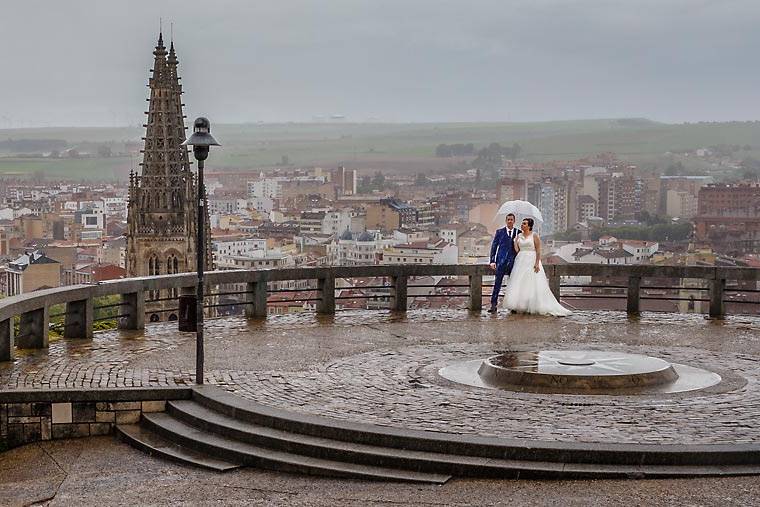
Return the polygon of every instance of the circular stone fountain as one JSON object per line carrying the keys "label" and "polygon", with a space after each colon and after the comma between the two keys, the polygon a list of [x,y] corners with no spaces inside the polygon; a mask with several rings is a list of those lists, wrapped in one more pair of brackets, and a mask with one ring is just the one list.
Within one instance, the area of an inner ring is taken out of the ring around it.
{"label": "circular stone fountain", "polygon": [[551,350],[506,352],[482,360],[468,361],[447,366],[439,371],[439,375],[451,381],[474,386],[526,392],[578,394],[643,394],[684,392],[708,387],[719,383],[721,379],[719,375],[705,370],[668,362],[662,359],[642,355],[601,351]]}

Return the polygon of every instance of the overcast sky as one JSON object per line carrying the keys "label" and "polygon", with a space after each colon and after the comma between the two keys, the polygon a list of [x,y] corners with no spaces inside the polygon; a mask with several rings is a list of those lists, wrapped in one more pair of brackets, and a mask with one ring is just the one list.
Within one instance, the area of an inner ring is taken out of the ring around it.
{"label": "overcast sky", "polygon": [[145,0],[0,0],[2,63],[0,78],[0,128],[71,125],[141,125],[153,50],[162,17],[166,39],[172,22],[189,117],[203,112],[216,122],[305,121],[337,113],[352,121],[526,121],[581,118],[644,117],[667,122],[760,119],[760,0]]}

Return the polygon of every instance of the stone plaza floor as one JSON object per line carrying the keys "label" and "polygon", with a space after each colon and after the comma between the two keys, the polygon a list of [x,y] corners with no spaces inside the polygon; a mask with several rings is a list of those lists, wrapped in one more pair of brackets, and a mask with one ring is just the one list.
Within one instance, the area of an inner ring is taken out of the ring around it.
{"label": "stone plaza floor", "polygon": [[[760,317],[732,316],[718,322],[701,316],[646,313],[636,318],[617,312],[578,312],[567,319],[518,315],[473,315],[465,310],[410,311],[404,316],[383,312],[349,311],[330,316],[299,314],[269,317],[265,322],[228,318],[206,321],[206,380],[240,396],[279,408],[347,420],[414,429],[532,440],[577,442],[691,444],[760,442]],[[561,482],[531,482],[456,480],[439,487],[381,484],[302,477],[247,469],[219,476],[148,457],[109,437],[34,444],[0,454],[0,482],[17,504],[29,492],[42,499],[60,481],[56,503],[94,502],[95,489],[113,492],[103,503],[118,503],[119,480],[147,503],[194,503],[193,498],[226,499],[230,502],[328,504],[494,504],[503,503],[576,505],[619,503],[630,494],[640,503],[663,503],[707,504],[730,497],[726,505],[750,505],[759,492],[757,477],[668,481],[605,481],[603,489],[593,481]],[[454,361],[482,358],[499,351],[543,348],[609,350],[644,354],[713,371],[724,377],[721,383],[705,390],[676,394],[636,396],[595,396],[545,395],[481,389],[452,383],[437,376],[438,369]],[[56,339],[46,351],[23,351],[13,364],[0,364],[0,390],[88,388],[185,385],[193,383],[195,333],[178,333],[175,322],[148,326],[144,332],[97,332],[93,340]],[[149,475],[173,494],[174,502],[151,492]],[[44,475],[25,475],[23,462],[39,459]],[[93,461],[118,462],[117,468],[98,476]],[[325,497],[304,490],[304,484],[318,483]],[[72,477],[74,472],[89,475],[93,486]],[[217,488],[220,484],[230,484],[223,498]]]}
{"label": "stone plaza floor", "polygon": [[271,506],[386,506],[545,506],[579,507],[594,506],[754,506],[760,496],[760,481],[755,477],[747,477],[657,480],[550,481],[453,479],[442,486],[331,479],[245,468],[221,474],[154,458],[110,437],[93,437],[84,439],[55,441],[31,444],[0,454],[0,505],[99,506],[133,505],[160,506],[216,506],[220,505]]}

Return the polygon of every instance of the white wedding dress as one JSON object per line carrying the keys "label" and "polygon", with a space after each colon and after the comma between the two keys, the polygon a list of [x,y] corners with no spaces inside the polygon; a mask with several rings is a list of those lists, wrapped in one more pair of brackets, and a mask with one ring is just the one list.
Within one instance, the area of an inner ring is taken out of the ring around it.
{"label": "white wedding dress", "polygon": [[560,316],[566,316],[572,313],[561,305],[554,296],[550,289],[543,267],[539,261],[539,271],[535,273],[534,268],[536,260],[536,253],[532,234],[525,237],[519,235],[516,241],[519,248],[514,264],[505,289],[504,307],[513,311],[534,314]]}

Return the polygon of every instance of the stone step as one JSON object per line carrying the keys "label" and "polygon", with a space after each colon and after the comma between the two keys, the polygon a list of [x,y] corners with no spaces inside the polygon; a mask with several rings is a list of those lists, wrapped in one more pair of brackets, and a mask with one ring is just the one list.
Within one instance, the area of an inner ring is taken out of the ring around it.
{"label": "stone step", "polygon": [[197,428],[166,413],[143,414],[142,424],[152,431],[183,446],[227,460],[241,463],[245,465],[284,471],[349,478],[443,484],[452,476],[442,474],[428,473],[336,461],[280,451],[243,442]]}
{"label": "stone step", "polygon": [[243,421],[218,413],[192,401],[183,401],[168,402],[167,410],[172,416],[198,428],[252,444],[288,452],[339,461],[446,474],[463,477],[482,476],[504,478],[602,478],[675,477],[707,475],[742,475],[760,471],[760,467],[712,467],[615,465],[506,460],[408,450],[332,440],[326,438],[288,432]]}
{"label": "stone step", "polygon": [[[734,445],[682,445],[586,443],[518,440],[431,432],[357,423],[279,409],[247,400],[214,386],[195,386],[192,399],[211,410],[233,418],[257,425],[276,428],[283,431],[347,442],[381,447],[522,462],[545,462],[551,464],[605,465],[618,467],[625,466],[639,474],[643,465],[653,473],[660,467],[664,471],[671,467],[700,467],[705,471],[719,467],[724,471],[739,471],[743,467],[760,468],[760,444]],[[579,473],[589,468],[579,466]]]}
{"label": "stone step", "polygon": [[285,431],[244,421],[219,413],[192,401],[179,401],[167,403],[167,413],[195,427],[248,443],[287,452],[340,461],[411,470],[467,476],[482,475],[505,477],[516,477],[521,471],[552,472],[561,471],[562,465],[555,463],[527,463],[505,460],[495,460],[487,458],[454,455],[408,450],[341,441]]}
{"label": "stone step", "polygon": [[760,466],[746,465],[698,466],[673,466],[661,465],[625,466],[576,463],[564,464],[563,473],[564,478],[578,479],[593,478],[597,479],[608,478],[621,478],[621,470],[626,470],[622,475],[630,479],[688,478],[714,476],[732,476],[755,475],[760,474]]}
{"label": "stone step", "polygon": [[159,456],[174,461],[220,472],[232,470],[240,467],[241,465],[227,461],[221,460],[180,445],[148,429],[136,424],[130,425],[118,425],[115,430],[120,439],[149,454]]}

